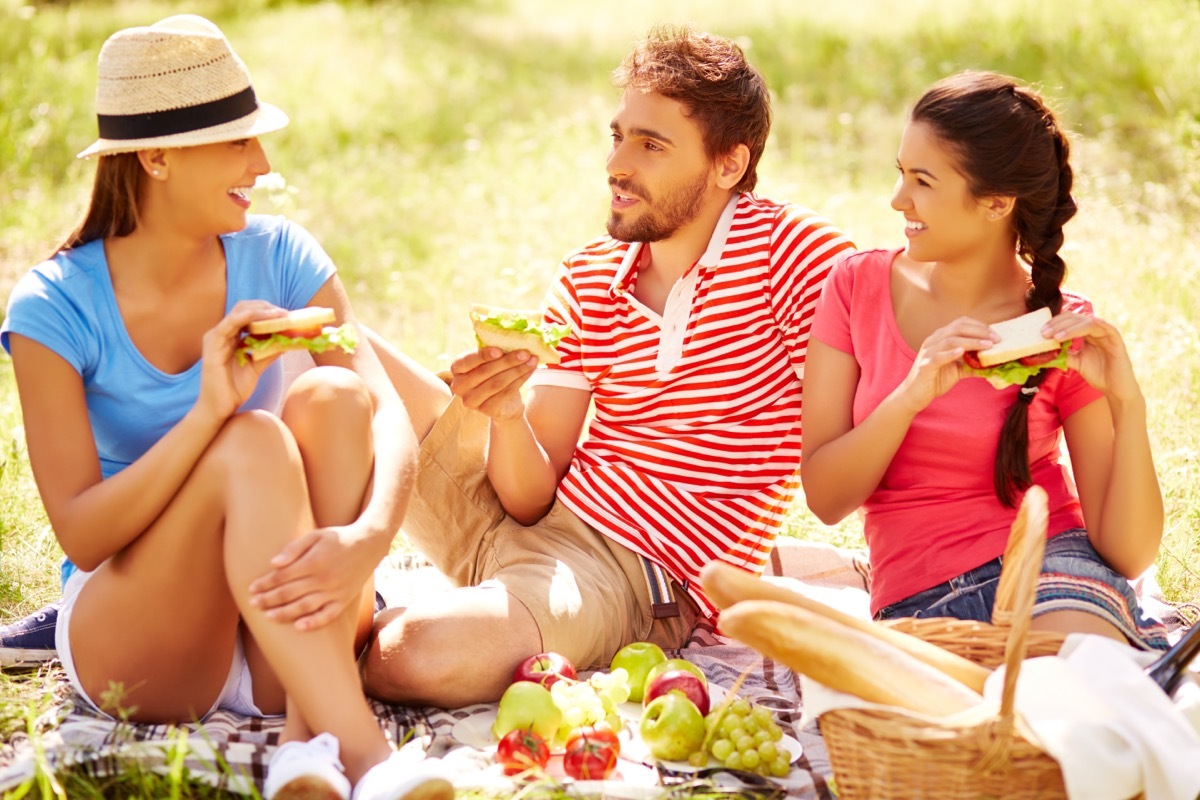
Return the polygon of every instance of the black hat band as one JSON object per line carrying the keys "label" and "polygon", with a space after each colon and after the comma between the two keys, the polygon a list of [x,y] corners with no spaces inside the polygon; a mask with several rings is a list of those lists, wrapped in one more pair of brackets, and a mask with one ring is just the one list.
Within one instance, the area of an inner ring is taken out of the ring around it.
{"label": "black hat band", "polygon": [[111,140],[138,140],[155,138],[199,130],[230,122],[244,117],[259,109],[253,87],[248,87],[234,95],[194,106],[131,115],[97,115],[100,138]]}

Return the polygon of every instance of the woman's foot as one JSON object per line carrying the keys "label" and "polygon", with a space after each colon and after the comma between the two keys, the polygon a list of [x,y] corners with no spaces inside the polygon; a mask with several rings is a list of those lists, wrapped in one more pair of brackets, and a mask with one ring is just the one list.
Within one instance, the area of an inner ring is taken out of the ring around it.
{"label": "woman's foot", "polygon": [[343,773],[344,769],[339,759],[339,744],[337,738],[328,733],[322,733],[306,742],[288,742],[278,747],[269,761],[264,789],[264,800],[350,800],[350,783]]}
{"label": "woman's foot", "polygon": [[397,750],[385,761],[371,768],[360,780],[354,789],[353,800],[451,800],[455,793],[453,785],[445,776],[440,760],[430,759],[414,762],[411,757],[403,756]]}

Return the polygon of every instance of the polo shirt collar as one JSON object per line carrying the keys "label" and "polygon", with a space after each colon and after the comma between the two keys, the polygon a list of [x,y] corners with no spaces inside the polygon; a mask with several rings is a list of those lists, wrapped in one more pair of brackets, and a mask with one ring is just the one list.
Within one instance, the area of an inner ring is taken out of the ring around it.
{"label": "polo shirt collar", "polygon": [[[730,229],[742,194],[738,193],[731,197],[718,220],[705,252],[698,261],[699,266],[717,266],[725,249]],[[629,286],[643,255],[645,243],[635,242],[627,249],[620,265],[616,271],[609,293],[614,297],[629,290]]]}

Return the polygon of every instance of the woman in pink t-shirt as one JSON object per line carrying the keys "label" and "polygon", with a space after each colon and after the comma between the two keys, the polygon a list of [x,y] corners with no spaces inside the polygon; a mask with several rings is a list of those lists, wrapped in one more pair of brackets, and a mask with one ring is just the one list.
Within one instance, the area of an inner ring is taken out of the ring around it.
{"label": "woman in pink t-shirt", "polygon": [[[1035,614],[1036,628],[1099,633],[1150,648],[1166,648],[1164,627],[1142,615],[1128,581],[1152,565],[1161,539],[1164,511],[1147,435],[1146,406],[1121,335],[1113,325],[1095,316],[1087,299],[1063,291],[1062,227],[1075,213],[1068,139],[1038,94],[1002,75],[967,71],[934,84],[916,104],[903,134],[897,164],[900,173],[891,205],[905,216],[906,249],[866,251],[850,257],[833,270],[818,307],[806,368],[802,481],[810,509],[830,525],[861,507],[872,566],[872,612],[876,617],[941,616],[988,620],[1009,530],[1025,490],[1036,482],[1050,497],[1050,528]],[[1054,315],[1041,331],[1048,338],[1074,341],[1065,369],[1048,369],[1001,391],[964,370],[963,355],[999,340],[989,325],[1044,307]],[[1069,467],[1060,456],[1063,435],[1071,458]]]}

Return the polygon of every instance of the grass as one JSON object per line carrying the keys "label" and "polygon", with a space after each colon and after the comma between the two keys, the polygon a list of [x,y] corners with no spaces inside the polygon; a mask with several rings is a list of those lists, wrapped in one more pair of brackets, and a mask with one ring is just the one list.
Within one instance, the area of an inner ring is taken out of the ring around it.
{"label": "grass", "polygon": [[[599,232],[608,198],[603,173],[608,121],[617,100],[607,76],[634,40],[655,22],[688,22],[739,39],[774,92],[775,127],[761,169],[760,193],[816,207],[867,247],[902,242],[898,217],[888,206],[895,153],[906,107],[931,81],[964,67],[998,69],[1037,83],[1053,101],[1072,131],[1081,213],[1067,228],[1068,286],[1091,296],[1100,312],[1120,325],[1134,354],[1150,408],[1151,435],[1168,513],[1158,577],[1169,599],[1200,598],[1200,434],[1193,409],[1200,392],[1200,152],[1199,4],[1186,0],[1144,0],[1133,15],[1120,0],[1018,0],[1000,5],[958,0],[912,0],[900,12],[886,0],[855,0],[835,5],[773,0],[734,4],[716,0],[616,0],[602,5],[526,0],[466,0],[321,3],[296,0],[227,0],[28,3],[0,0],[0,238],[0,306],[19,276],[50,251],[83,211],[92,169],[72,156],[92,140],[95,53],[110,32],[185,10],[205,14],[220,24],[252,70],[259,95],[290,112],[292,126],[264,140],[280,183],[256,199],[256,210],[290,215],[313,232],[336,260],[360,316],[428,366],[439,367],[472,343],[465,307],[474,301],[536,305],[561,255]],[[57,595],[57,549],[29,471],[10,361],[0,355],[0,622],[21,616]],[[862,545],[856,519],[827,529],[796,504],[786,532],[843,545]],[[0,676],[5,709],[30,707],[29,680]],[[151,790],[116,786],[91,796],[172,795],[183,783]]]}

